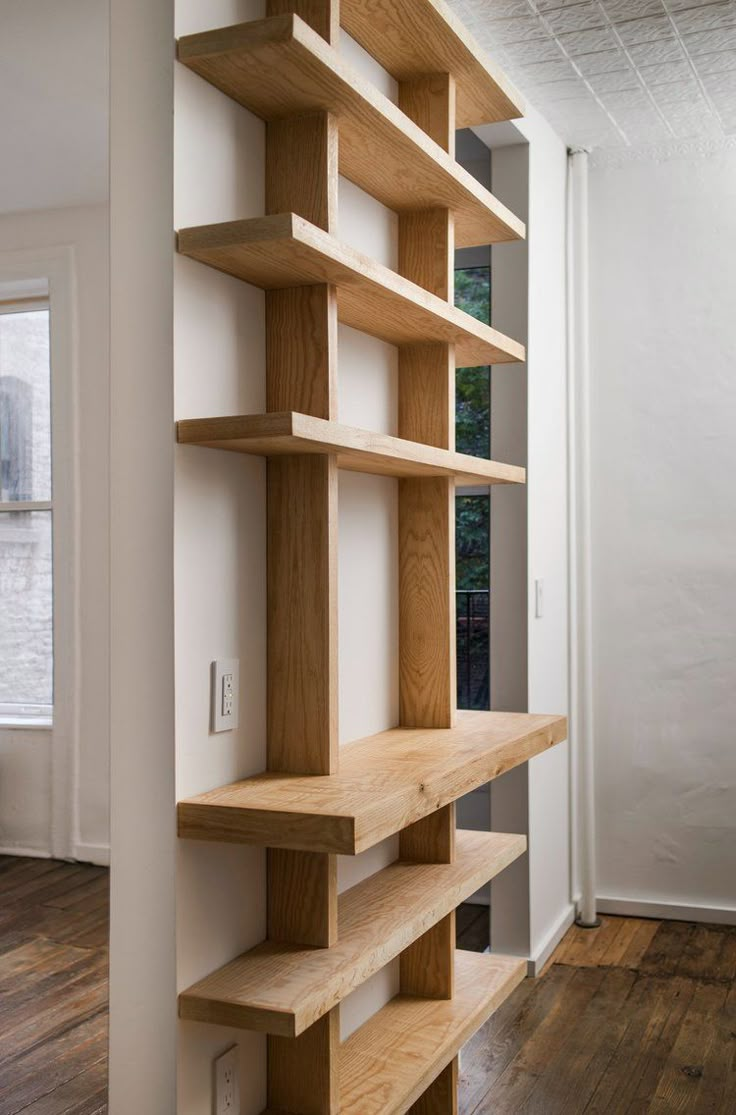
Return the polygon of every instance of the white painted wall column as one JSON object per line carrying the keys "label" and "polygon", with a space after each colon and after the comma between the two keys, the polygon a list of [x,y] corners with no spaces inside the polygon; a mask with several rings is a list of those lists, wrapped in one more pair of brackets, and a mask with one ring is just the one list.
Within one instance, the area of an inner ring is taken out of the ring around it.
{"label": "white painted wall column", "polygon": [[568,194],[568,334],[570,346],[568,392],[569,448],[568,490],[569,494],[570,612],[570,742],[573,758],[571,786],[571,809],[575,898],[578,902],[577,919],[580,926],[592,928],[599,924],[596,907],[595,756],[593,689],[593,657],[591,575],[590,335],[588,153],[580,149],[569,155]]}
{"label": "white painted wall column", "polygon": [[172,88],[174,23],[172,0],[111,0],[111,636],[111,828],[110,1115],[175,1115],[176,1029],[175,935],[174,692],[173,539],[173,235],[172,176],[173,161]]}

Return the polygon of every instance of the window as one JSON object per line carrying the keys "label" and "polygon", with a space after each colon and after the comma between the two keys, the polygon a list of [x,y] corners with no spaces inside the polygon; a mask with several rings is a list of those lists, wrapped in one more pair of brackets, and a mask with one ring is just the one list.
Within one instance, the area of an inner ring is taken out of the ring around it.
{"label": "window", "polygon": [[0,720],[6,723],[47,721],[51,717],[53,701],[53,582],[51,444],[50,319],[48,298],[42,297],[0,302],[0,617]]}
{"label": "window", "polygon": [[[456,621],[458,704],[459,708],[488,709],[490,704],[490,496],[486,491],[456,496],[456,546],[457,570]],[[456,375],[456,446],[459,452],[489,459],[491,446],[491,367],[458,368]],[[491,266],[458,267],[455,272],[455,304],[486,324],[490,324]]]}

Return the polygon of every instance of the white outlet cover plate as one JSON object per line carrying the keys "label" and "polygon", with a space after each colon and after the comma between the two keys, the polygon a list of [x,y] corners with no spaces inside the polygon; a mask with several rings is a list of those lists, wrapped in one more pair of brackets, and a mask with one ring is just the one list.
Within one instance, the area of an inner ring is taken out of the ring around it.
{"label": "white outlet cover plate", "polygon": [[233,1045],[216,1059],[214,1063],[215,1075],[215,1115],[240,1115],[239,1046]]}
{"label": "white outlet cover plate", "polygon": [[[210,729],[213,734],[238,728],[239,702],[239,659],[220,659],[211,663],[211,680]],[[227,674],[232,675],[232,710],[229,715],[225,715],[223,709],[223,680]]]}

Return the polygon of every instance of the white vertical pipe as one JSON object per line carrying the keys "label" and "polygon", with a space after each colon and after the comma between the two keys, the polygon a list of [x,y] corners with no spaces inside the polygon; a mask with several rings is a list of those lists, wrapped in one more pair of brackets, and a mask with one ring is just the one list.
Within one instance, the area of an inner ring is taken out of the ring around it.
{"label": "white vertical pipe", "polygon": [[591,927],[597,924],[596,885],[592,612],[591,565],[590,352],[589,327],[589,243],[588,152],[576,149],[569,154],[568,263],[568,322],[570,350],[568,392],[569,451],[570,659],[570,704],[572,764],[572,877],[577,898],[578,924]]}

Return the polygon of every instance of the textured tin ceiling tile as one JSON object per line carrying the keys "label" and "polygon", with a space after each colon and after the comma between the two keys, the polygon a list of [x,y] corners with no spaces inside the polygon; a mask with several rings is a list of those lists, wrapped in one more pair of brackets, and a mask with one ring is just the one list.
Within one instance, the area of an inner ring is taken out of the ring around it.
{"label": "textured tin ceiling tile", "polygon": [[712,150],[716,141],[726,142],[736,129],[736,0],[449,0],[450,4],[501,67],[569,144],[604,149],[651,149],[659,158],[668,146],[702,135],[704,149]]}

